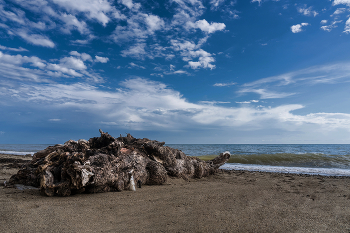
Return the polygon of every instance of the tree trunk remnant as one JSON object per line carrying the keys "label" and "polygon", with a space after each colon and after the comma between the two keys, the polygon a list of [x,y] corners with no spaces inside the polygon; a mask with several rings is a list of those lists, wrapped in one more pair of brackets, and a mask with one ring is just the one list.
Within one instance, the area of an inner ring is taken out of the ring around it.
{"label": "tree trunk remnant", "polygon": [[140,186],[144,184],[149,185],[160,185],[166,182],[168,175],[185,179],[192,178],[201,178],[215,173],[221,165],[228,161],[230,154],[229,152],[222,153],[217,157],[212,160],[206,162],[195,157],[186,156],[182,151],[165,146],[165,143],[145,138],[141,139],[136,139],[129,134],[125,137],[115,138],[108,134],[100,130],[101,136],[92,138],[88,140],[68,141],[62,145],[49,146],[45,149],[34,154],[32,160],[21,168],[18,173],[10,178],[9,184],[21,184],[39,187],[42,194],[49,196],[68,196],[75,193],[80,193],[84,192],[91,193],[128,190],[136,185],[131,186],[132,181]]}

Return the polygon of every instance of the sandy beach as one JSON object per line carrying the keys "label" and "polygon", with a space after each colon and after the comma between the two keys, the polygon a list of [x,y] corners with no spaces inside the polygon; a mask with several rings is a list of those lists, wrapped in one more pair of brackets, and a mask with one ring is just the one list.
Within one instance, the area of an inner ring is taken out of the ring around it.
{"label": "sandy beach", "polygon": [[[206,178],[186,180],[169,178],[165,185],[157,186],[143,186],[135,191],[114,192],[91,194],[82,194],[65,197],[48,197],[40,195],[39,191],[34,189],[27,189],[23,190],[0,186],[0,232],[350,232],[350,178],[338,177],[330,177],[269,173],[220,170],[218,174]],[[31,157],[8,155],[0,155],[0,180],[2,184],[18,171],[20,164]]]}

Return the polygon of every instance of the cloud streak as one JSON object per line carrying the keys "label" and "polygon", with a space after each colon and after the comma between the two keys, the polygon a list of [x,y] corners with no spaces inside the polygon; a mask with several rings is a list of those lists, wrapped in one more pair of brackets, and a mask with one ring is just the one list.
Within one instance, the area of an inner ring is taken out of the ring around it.
{"label": "cloud streak", "polygon": [[[328,131],[340,128],[350,130],[350,114],[338,113],[312,113],[304,115],[293,114],[294,111],[305,107],[299,104],[288,104],[275,107],[262,107],[258,108],[246,106],[237,108],[216,106],[224,102],[208,102],[192,103],[186,100],[181,94],[162,83],[140,78],[133,78],[120,82],[120,87],[115,91],[103,91],[90,84],[82,83],[76,83],[71,85],[59,84],[33,85],[22,85],[17,89],[8,89],[1,95],[7,95],[16,101],[21,101],[38,106],[49,106],[67,111],[70,109],[84,111],[97,115],[101,122],[123,128],[132,127],[137,130],[146,130],[150,127],[160,130],[171,129],[181,129],[197,127],[214,127],[218,128],[229,127],[251,130],[262,129],[268,127],[278,128],[286,130],[294,130],[310,124],[321,126]],[[51,121],[60,121],[56,118],[51,118]],[[249,102],[258,103],[257,99]]]}

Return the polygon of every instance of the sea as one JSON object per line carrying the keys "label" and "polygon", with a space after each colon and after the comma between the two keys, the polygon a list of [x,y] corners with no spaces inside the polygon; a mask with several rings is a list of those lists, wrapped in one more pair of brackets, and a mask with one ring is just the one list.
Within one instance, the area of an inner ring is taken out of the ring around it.
{"label": "sea", "polygon": [[[221,167],[222,169],[235,170],[258,171],[266,172],[289,173],[330,176],[350,176],[350,144],[165,144],[167,146],[181,150],[188,156],[201,157],[199,156],[213,157],[218,155],[223,152],[227,151],[231,153],[230,161]],[[0,144],[0,158],[1,154],[32,155],[38,151],[43,150],[51,144]]]}

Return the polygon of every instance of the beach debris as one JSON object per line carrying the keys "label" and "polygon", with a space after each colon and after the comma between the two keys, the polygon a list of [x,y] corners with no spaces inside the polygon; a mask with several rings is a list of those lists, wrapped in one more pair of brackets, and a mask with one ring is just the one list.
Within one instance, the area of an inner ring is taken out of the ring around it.
{"label": "beach debris", "polygon": [[134,179],[132,174],[133,170],[132,169],[129,173],[131,174],[130,181],[130,190],[132,191],[136,191],[136,189]]}
{"label": "beach debris", "polygon": [[194,157],[186,156],[182,151],[165,146],[165,143],[145,138],[141,139],[136,139],[129,134],[115,138],[101,130],[100,131],[101,136],[92,138],[87,141],[83,140],[76,141],[70,140],[61,145],[50,146],[45,149],[34,154],[31,161],[23,165],[16,175],[12,176],[9,181],[10,184],[22,184],[28,186],[39,187],[42,194],[49,196],[68,196],[75,193],[91,193],[128,190],[136,190],[135,181],[137,181],[138,187],[145,185],[160,185],[166,182],[168,176],[182,178],[186,180],[190,178],[201,178],[213,174],[218,170],[220,166],[227,162],[230,157],[230,152],[222,153],[211,161],[204,161]]}

